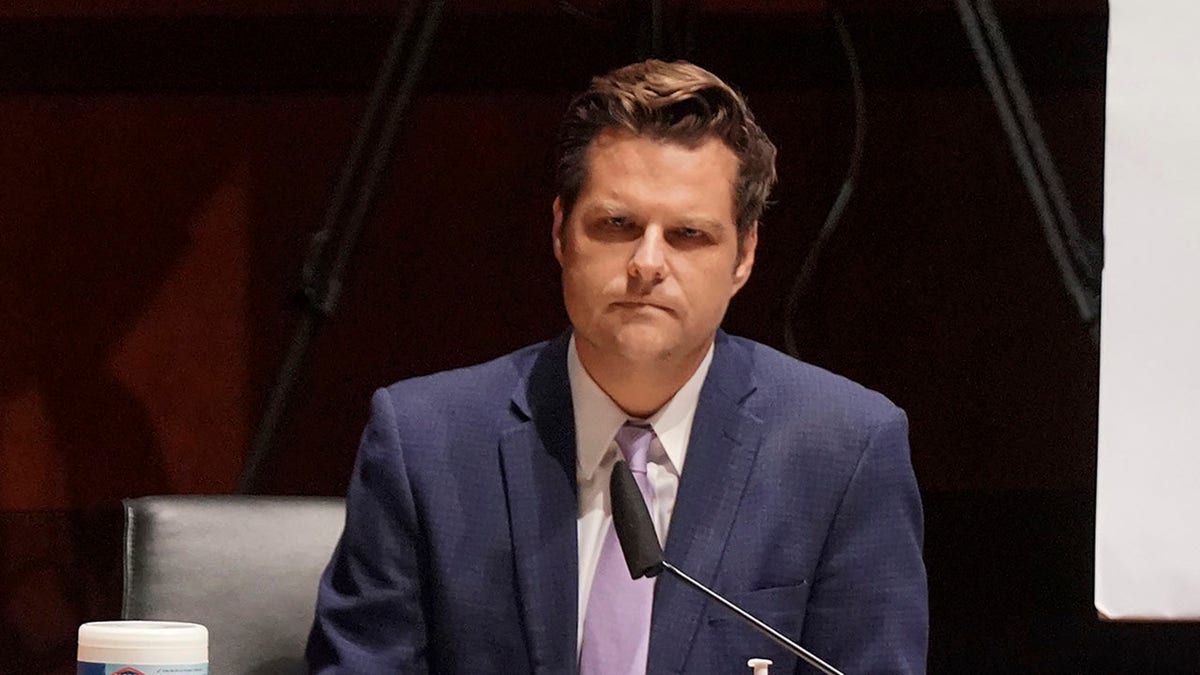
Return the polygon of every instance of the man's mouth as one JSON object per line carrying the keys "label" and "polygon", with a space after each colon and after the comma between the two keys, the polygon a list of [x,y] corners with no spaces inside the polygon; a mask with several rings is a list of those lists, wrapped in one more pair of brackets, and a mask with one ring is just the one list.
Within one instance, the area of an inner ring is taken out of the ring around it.
{"label": "man's mouth", "polygon": [[673,310],[667,306],[651,302],[634,300],[628,301],[621,301],[613,303],[613,305],[624,309],[655,309],[673,314]]}

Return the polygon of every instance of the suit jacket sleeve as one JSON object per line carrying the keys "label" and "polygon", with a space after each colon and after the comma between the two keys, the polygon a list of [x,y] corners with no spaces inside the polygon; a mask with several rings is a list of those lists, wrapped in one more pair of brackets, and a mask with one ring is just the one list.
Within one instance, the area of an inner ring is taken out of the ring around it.
{"label": "suit jacket sleeve", "polygon": [[864,447],[831,525],[809,598],[801,644],[847,673],[925,673],[928,624],[926,576],[922,555],[923,532],[921,503],[910,460],[905,413],[893,407],[891,416],[867,431]]}
{"label": "suit jacket sleeve", "polygon": [[310,673],[428,673],[426,621],[421,601],[421,554],[423,537],[405,465],[393,401],[387,390],[380,390],[373,396],[371,416],[363,435],[347,496],[347,517],[344,532],[320,582],[315,619],[306,652]]}

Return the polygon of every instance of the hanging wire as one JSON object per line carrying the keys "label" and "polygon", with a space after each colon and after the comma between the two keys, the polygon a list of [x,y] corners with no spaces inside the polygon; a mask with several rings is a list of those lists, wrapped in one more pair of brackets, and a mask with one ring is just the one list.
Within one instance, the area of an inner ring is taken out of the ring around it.
{"label": "hanging wire", "polygon": [[860,63],[844,17],[840,11],[835,10],[832,14],[834,25],[847,60],[854,99],[854,116],[855,122],[853,146],[846,174],[834,202],[804,259],[799,272],[792,285],[786,301],[784,317],[784,334],[785,348],[790,355],[800,358],[801,348],[796,333],[800,304],[811,288],[817,265],[826,245],[841,222],[847,207],[856,187],[864,155],[867,127],[865,93]]}
{"label": "hanging wire", "polygon": [[560,10],[569,15],[587,22],[598,24],[605,23],[600,17],[596,15],[581,9],[568,0],[558,0],[558,6]]}

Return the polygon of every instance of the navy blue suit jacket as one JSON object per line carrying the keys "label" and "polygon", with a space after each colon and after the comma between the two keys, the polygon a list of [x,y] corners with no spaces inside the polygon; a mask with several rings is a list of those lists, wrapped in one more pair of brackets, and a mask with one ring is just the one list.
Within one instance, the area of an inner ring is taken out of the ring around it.
{"label": "navy blue suit jacket", "polygon": [[[320,584],[316,617],[306,654],[313,673],[571,673],[577,671],[577,498],[573,409],[566,367],[567,335],[477,366],[404,381],[377,392],[348,491],[346,529]],[[920,501],[910,462],[904,413],[879,394],[750,341],[718,333],[714,358],[701,393],[666,547],[666,558],[849,674],[924,673],[928,622]],[[773,672],[810,672],[782,650],[675,578],[657,580],[650,641],[648,673],[741,673],[749,657],[773,658]]]}

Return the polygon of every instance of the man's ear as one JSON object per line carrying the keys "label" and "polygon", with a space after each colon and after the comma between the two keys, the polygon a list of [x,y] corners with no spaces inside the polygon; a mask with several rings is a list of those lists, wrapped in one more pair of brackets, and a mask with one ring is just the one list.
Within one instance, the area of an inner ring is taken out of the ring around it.
{"label": "man's ear", "polygon": [[740,259],[735,267],[733,274],[734,287],[733,291],[734,295],[743,287],[750,277],[754,262],[757,243],[758,222],[756,221],[751,227],[742,240],[741,246]]}
{"label": "man's ear", "polygon": [[556,258],[561,264],[563,259],[563,244],[562,239],[564,223],[564,215],[560,199],[556,197],[552,205],[553,217],[552,236],[554,253]]}

